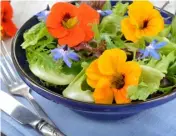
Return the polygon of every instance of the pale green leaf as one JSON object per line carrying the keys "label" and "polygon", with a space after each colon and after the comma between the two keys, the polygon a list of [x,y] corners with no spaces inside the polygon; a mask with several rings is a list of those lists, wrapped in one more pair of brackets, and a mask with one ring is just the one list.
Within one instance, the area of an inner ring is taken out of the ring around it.
{"label": "pale green leaf", "polygon": [[112,14],[111,15],[104,17],[100,25],[100,32],[103,33],[107,33],[117,35],[115,34],[119,31],[121,31],[121,24],[120,23],[123,18],[123,17]]}
{"label": "pale green leaf", "polygon": [[160,62],[159,60],[158,62],[155,66],[154,68],[155,68],[163,73],[165,73],[166,74],[168,70],[169,65],[173,62],[174,62],[174,61],[176,58],[175,52],[173,51],[171,52],[166,56],[163,55],[161,58]]}
{"label": "pale green leaf", "polygon": [[171,33],[173,37],[175,37],[176,40],[176,16],[175,16],[172,21],[171,28]]}
{"label": "pale green leaf", "polygon": [[158,70],[148,66],[142,65],[141,66],[142,72],[140,78],[139,85],[137,86],[129,86],[128,89],[128,97],[132,100],[143,100],[145,101],[148,97],[150,95],[158,91],[160,85],[160,81],[165,75],[161,72]]}
{"label": "pale green leaf", "polygon": [[87,90],[83,90],[82,85],[85,81],[86,80],[85,69],[86,69],[88,65],[86,67],[85,64],[83,69],[73,80],[63,92],[63,96],[69,98],[80,101],[87,102],[94,102],[92,94],[92,91],[88,89]]}
{"label": "pale green leaf", "polygon": [[120,16],[124,16],[127,11],[129,3],[126,3],[124,4],[120,2],[116,2],[118,3],[114,6],[113,11],[114,14]]}
{"label": "pale green leaf", "polygon": [[111,4],[110,0],[106,0],[105,4],[103,5],[102,10],[111,10]]}
{"label": "pale green leaf", "polygon": [[50,34],[49,34],[45,25],[44,22],[41,22],[35,25],[27,31],[24,33],[23,38],[24,36],[24,41],[21,46],[22,46],[23,49],[25,49],[30,46],[34,45],[41,39],[45,37],[48,38],[50,38],[51,42],[54,38],[52,38]]}
{"label": "pale green leaf", "polygon": [[150,66],[160,71],[161,72],[166,74],[168,72],[168,68],[171,63],[174,62],[174,61],[176,58],[175,52],[174,51],[170,52],[166,57],[165,55],[161,55],[161,59],[159,60],[157,60],[153,58],[152,57],[146,65],[149,66]]}
{"label": "pale green leaf", "polygon": [[100,41],[100,37],[101,39],[100,35],[99,26],[98,24],[92,24],[92,30],[94,33],[94,39],[98,41]]}
{"label": "pale green leaf", "polygon": [[171,29],[171,25],[167,25],[169,26],[165,26],[165,27],[159,34],[159,36],[163,37],[167,37],[170,33]]}

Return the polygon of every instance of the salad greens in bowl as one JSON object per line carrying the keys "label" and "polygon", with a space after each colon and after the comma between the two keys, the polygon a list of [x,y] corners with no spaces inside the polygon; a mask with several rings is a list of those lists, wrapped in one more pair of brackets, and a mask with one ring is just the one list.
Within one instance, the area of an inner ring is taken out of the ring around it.
{"label": "salad greens in bowl", "polygon": [[12,48],[12,57],[16,68],[22,78],[32,89],[50,100],[63,104],[73,109],[91,114],[98,113],[106,115],[120,115],[127,116],[164,103],[173,99],[176,97],[176,17],[165,11],[157,9],[149,1],[119,2],[114,5],[109,1],[101,2],[78,2],[74,4],[63,2],[59,2],[55,4],[49,9],[42,11],[30,19],[21,27],[13,41]]}

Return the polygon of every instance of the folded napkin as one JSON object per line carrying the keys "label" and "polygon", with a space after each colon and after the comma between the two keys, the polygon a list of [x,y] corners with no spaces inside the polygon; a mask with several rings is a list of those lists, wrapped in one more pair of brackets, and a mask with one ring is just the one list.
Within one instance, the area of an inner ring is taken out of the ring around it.
{"label": "folded napkin", "polygon": [[[161,106],[151,109],[145,111],[128,118],[121,120],[111,120],[107,121],[97,120],[90,119],[78,114],[70,109],[61,105],[48,100],[38,94],[34,91],[32,91],[32,94],[36,100],[41,106],[51,119],[56,124],[58,128],[68,136],[125,136],[176,136],[176,99],[165,104]],[[1,111],[1,131],[8,136],[42,136],[33,129],[27,126],[22,125],[17,122],[10,117],[8,115]],[[30,105],[24,98],[20,97],[16,97],[18,100],[32,110]],[[1,90],[8,92],[7,87],[1,81]]]}
{"label": "folded napkin", "polygon": [[[175,106],[176,104],[176,100],[174,100],[156,108],[151,109],[143,112],[134,116],[121,120],[102,121],[98,120],[93,120],[86,118],[59,104],[54,103],[44,98],[33,91],[32,94],[36,100],[46,112],[49,116],[62,131],[68,136],[118,136],[116,135],[123,136],[176,136],[176,110]],[[1,111],[1,131],[8,136],[40,136],[40,134],[31,128],[22,125],[13,120],[13,119]],[[28,102],[24,99],[19,97],[15,97],[24,104],[31,109],[31,107]],[[7,91],[7,87],[1,84],[1,90]]]}

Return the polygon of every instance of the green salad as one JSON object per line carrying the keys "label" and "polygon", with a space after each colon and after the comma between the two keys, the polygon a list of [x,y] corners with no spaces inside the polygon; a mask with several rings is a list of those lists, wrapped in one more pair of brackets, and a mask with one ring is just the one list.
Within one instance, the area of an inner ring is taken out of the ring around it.
{"label": "green salad", "polygon": [[54,88],[55,92],[61,94],[65,97],[80,101],[87,102],[105,104],[113,104],[111,103],[122,104],[129,103],[135,101],[145,101],[148,99],[175,91],[176,85],[176,17],[170,17],[171,22],[167,23],[168,20],[164,18],[158,10],[154,8],[151,2],[147,1],[140,2],[136,1],[131,4],[118,2],[114,7],[111,6],[109,1],[105,1],[100,9],[96,10],[85,2],[74,5],[64,2],[59,2],[53,5],[50,11],[45,10],[41,12],[36,16],[40,21],[24,33],[24,41],[21,46],[25,50],[27,59],[31,72],[41,80],[41,84],[48,88]]}

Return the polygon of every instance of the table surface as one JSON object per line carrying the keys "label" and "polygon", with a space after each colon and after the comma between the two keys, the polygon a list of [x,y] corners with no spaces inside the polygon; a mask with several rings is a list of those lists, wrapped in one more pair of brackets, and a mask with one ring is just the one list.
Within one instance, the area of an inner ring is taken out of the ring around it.
{"label": "table surface", "polygon": [[[121,120],[123,121],[103,122],[105,123],[97,122],[95,123],[94,121],[84,118],[72,112],[68,109],[61,106],[48,101],[37,94],[33,93],[36,99],[43,108],[47,111],[51,118],[54,116],[54,112],[59,113],[61,117],[58,117],[58,121],[57,125],[65,132],[69,134],[74,134],[70,136],[89,136],[89,134],[82,132],[81,129],[86,128],[85,132],[92,132],[92,136],[107,136],[109,132],[115,132],[111,136],[117,135],[119,131],[120,136],[141,136],[138,134],[142,134],[144,136],[176,136],[176,114],[171,114],[176,112],[176,110],[171,110],[176,100],[170,102],[166,105],[161,106],[142,113],[138,116],[133,117],[129,119]],[[51,7],[57,0],[34,0],[36,1],[30,0],[10,0],[14,10],[14,19],[13,17],[14,22],[17,26],[19,28],[31,17],[35,14],[42,10],[46,8],[48,3]],[[17,128],[18,123],[16,123],[11,119],[6,116],[3,112],[2,114],[2,119],[4,118],[6,119],[3,123],[2,129],[6,130],[6,134],[8,132],[9,136],[38,136],[39,134],[34,132],[31,130],[25,131],[24,126],[18,126],[18,129],[20,129],[20,133],[17,135],[13,135],[9,132],[15,133]],[[171,1],[171,3],[165,8],[173,14],[176,9],[176,1]],[[152,2],[157,6],[161,7],[165,1],[156,0]],[[11,39],[5,41],[8,49],[10,52],[10,47]],[[9,128],[9,122],[13,122],[13,127]],[[99,131],[102,128],[106,128],[107,132]],[[61,125],[62,120],[66,126],[67,124],[67,128]],[[47,110],[51,107],[56,110],[51,111]],[[48,107],[45,107],[44,104],[49,105]],[[68,127],[70,132],[66,132]],[[76,129],[76,125],[80,127]],[[77,133],[77,131],[81,131],[81,133]],[[74,123],[75,120],[79,121]],[[135,125],[132,128],[131,125]],[[115,130],[115,126],[118,128]],[[142,124],[141,122],[146,122]],[[75,135],[80,134],[82,135]],[[58,109],[55,108],[58,107]],[[125,129],[128,128],[128,130]],[[81,126],[80,124],[81,121]],[[96,131],[97,128],[97,132]]]}

